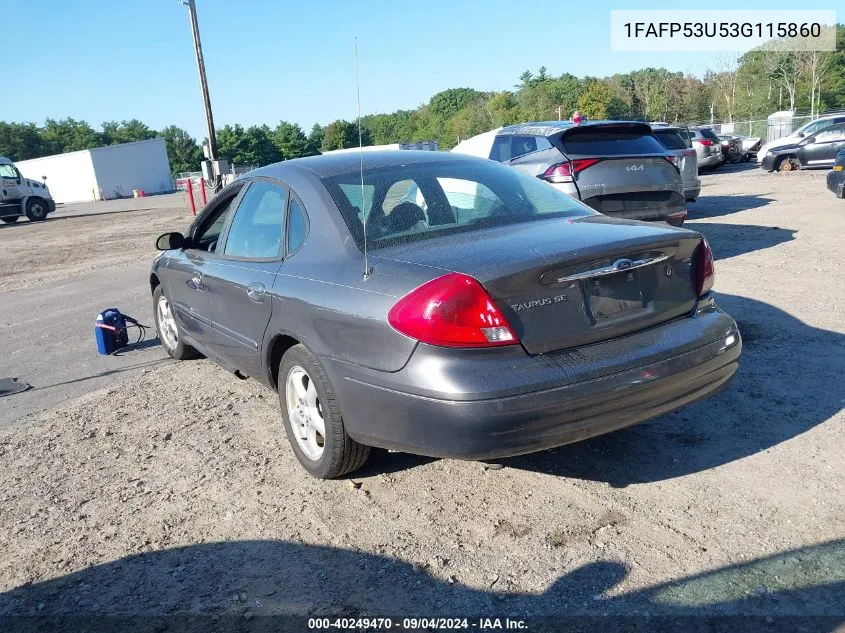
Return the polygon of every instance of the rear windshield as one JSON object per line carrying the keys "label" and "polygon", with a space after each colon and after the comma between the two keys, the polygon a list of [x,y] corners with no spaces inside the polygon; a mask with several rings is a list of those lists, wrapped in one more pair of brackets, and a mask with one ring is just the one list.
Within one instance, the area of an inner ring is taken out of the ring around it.
{"label": "rear windshield", "polygon": [[686,148],[686,144],[679,134],[679,133],[675,131],[655,130],[654,134],[656,137],[664,147],[670,150],[678,150]]}
{"label": "rear windshield", "polygon": [[359,247],[363,249],[363,227],[367,226],[367,247],[371,249],[436,237],[441,235],[555,217],[566,218],[593,215],[592,211],[543,181],[492,161],[472,159],[468,160],[429,161],[367,170],[365,161],[363,201],[361,191],[361,175],[359,171],[323,178],[322,182],[335,202],[349,230]]}
{"label": "rear windshield", "polygon": [[643,132],[637,129],[623,128],[605,128],[585,127],[587,128],[572,129],[563,135],[562,140],[565,152],[569,154],[598,155],[631,155],[661,153],[665,150],[652,134]]}
{"label": "rear windshield", "polygon": [[705,138],[716,141],[719,141],[720,139],[712,129],[702,129],[697,131]]}

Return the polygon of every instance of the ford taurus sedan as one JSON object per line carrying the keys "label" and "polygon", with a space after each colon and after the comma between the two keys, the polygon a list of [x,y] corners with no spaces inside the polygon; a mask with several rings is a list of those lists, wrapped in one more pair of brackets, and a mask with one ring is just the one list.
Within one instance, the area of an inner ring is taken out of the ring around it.
{"label": "ford taurus sedan", "polygon": [[251,172],[220,191],[185,233],[167,233],[156,241],[162,252],[153,265],[150,277],[156,326],[167,353],[180,360],[202,353],[240,377],[250,376],[279,391],[283,425],[297,458],[312,476],[338,477],[363,465],[372,446],[440,457],[491,459],[550,448],[638,423],[712,394],[728,382],[737,368],[742,343],[735,322],[717,306],[712,293],[714,270],[711,249],[699,233],[676,227],[605,217],[536,178],[488,160],[444,153],[399,151],[365,153],[343,154],[291,160]]}

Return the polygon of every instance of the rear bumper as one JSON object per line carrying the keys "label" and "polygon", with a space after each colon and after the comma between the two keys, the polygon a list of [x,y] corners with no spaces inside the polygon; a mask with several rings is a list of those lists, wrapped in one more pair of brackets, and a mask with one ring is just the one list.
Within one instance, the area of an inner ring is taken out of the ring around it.
{"label": "rear bumper", "polygon": [[721,154],[711,154],[701,159],[699,159],[698,164],[698,168],[708,168],[717,167],[722,164],[723,158]]}
{"label": "rear bumper", "polygon": [[684,195],[686,200],[689,201],[696,199],[700,195],[701,189],[701,185],[700,184],[684,189]]}
{"label": "rear bumper", "polygon": [[405,368],[389,375],[326,359],[321,359],[335,389],[350,436],[364,444],[437,457],[485,459],[528,453],[570,443],[639,423],[707,396],[725,386],[736,371],[742,343],[733,319],[713,306],[707,311],[621,339],[573,350],[531,357],[518,347],[489,350],[443,350],[420,345]]}
{"label": "rear bumper", "polygon": [[827,175],[826,181],[827,183],[827,188],[840,198],[845,197],[845,171],[835,171],[831,170]]}

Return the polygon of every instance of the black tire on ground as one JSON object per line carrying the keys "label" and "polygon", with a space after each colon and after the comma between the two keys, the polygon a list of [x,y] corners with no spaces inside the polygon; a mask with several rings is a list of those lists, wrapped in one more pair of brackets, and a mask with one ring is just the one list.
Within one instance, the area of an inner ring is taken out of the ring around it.
{"label": "black tire on ground", "polygon": [[0,219],[3,223],[8,224],[13,224],[17,222],[19,220],[21,216],[8,216],[0,218]]}
{"label": "black tire on ground", "polygon": [[[162,324],[160,323],[159,302],[165,296],[161,284],[155,288],[153,295],[153,312],[157,334],[162,346],[171,357],[177,360],[186,360],[199,357],[200,355],[198,351],[192,347],[184,343],[181,334],[177,335],[177,344],[172,349],[167,343],[165,337],[162,336]],[[179,330],[174,320],[174,326]]]}
{"label": "black tire on ground", "polygon": [[[280,363],[278,378],[278,388],[282,417],[287,437],[299,462],[312,476],[323,479],[337,478],[356,470],[365,464],[370,454],[370,447],[360,444],[348,436],[344,428],[343,418],[332,387],[316,357],[304,345],[298,344],[289,349],[284,355]],[[323,450],[319,459],[313,460],[306,455],[295,439],[286,401],[286,388],[288,374],[296,367],[303,369],[314,383],[325,427]]]}
{"label": "black tire on ground", "polygon": [[28,219],[33,222],[41,221],[45,220],[48,213],[48,207],[46,202],[40,198],[32,197],[27,202],[25,212]]}

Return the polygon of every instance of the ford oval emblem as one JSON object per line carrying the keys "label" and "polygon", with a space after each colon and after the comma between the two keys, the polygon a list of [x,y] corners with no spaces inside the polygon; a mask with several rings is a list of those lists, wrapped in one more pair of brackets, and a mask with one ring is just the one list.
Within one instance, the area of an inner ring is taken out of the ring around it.
{"label": "ford oval emblem", "polygon": [[628,259],[620,259],[614,262],[613,267],[617,271],[622,271],[630,269],[633,265],[632,260]]}

